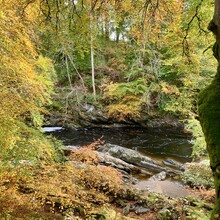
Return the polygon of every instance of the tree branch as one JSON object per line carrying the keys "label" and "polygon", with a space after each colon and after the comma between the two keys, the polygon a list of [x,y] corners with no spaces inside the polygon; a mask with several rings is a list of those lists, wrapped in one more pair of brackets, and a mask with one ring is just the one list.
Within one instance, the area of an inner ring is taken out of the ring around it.
{"label": "tree branch", "polygon": [[199,28],[199,30],[205,33],[206,35],[208,32],[202,28],[201,24],[201,20],[199,16],[199,12],[200,8],[201,7],[204,0],[201,0],[197,6],[196,5],[195,13],[191,18],[187,25],[187,27],[185,31],[185,35],[182,42],[183,48],[183,56],[187,56],[189,63],[191,63],[190,56],[189,48],[189,44],[187,40],[191,26],[195,19],[197,20]]}

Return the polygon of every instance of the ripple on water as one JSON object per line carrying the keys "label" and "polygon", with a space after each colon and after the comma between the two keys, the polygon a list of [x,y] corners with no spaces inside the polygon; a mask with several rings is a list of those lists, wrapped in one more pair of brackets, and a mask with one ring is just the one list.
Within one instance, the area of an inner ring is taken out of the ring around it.
{"label": "ripple on water", "polygon": [[54,136],[63,141],[65,145],[86,145],[102,137],[105,142],[136,150],[145,155],[150,156],[156,159],[163,159],[170,158],[175,160],[179,162],[189,162],[192,150],[192,145],[190,142],[190,137],[187,135],[177,130],[170,130],[165,129],[161,130],[155,129],[129,128],[92,128],[94,129],[78,130],[59,130],[55,129]]}

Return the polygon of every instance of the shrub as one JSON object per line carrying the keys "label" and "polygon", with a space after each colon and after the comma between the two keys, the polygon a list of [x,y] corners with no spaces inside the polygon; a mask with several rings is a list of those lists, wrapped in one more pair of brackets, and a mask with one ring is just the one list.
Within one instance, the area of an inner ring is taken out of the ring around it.
{"label": "shrub", "polygon": [[196,163],[192,163],[187,166],[185,171],[183,175],[182,174],[182,179],[184,183],[191,186],[192,187],[198,187],[202,186],[206,188],[214,188],[214,183],[212,174],[211,170],[209,166],[209,161],[202,161],[204,162]]}

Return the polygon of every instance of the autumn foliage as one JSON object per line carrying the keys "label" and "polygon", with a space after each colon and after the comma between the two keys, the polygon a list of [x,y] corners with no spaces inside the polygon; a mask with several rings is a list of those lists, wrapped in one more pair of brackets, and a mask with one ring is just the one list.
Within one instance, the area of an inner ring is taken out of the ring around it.
{"label": "autumn foliage", "polygon": [[[98,158],[94,159],[96,154],[89,145],[88,147],[83,147],[84,151],[80,148],[73,151],[72,154],[78,156],[76,157],[70,155],[69,160],[64,164],[42,165],[20,164],[17,169],[9,168],[1,172],[0,179],[0,185],[1,189],[0,200],[1,204],[0,213],[4,213],[14,218],[22,217],[22,219],[26,219],[44,217],[49,220],[51,216],[56,216],[56,219],[63,219],[63,216],[68,216],[68,211],[74,216],[78,215],[85,218],[92,210],[98,206],[101,207],[118,197],[122,191],[122,178],[118,171],[110,167],[101,166],[97,164]],[[13,203],[16,199],[17,203]],[[84,158],[83,163],[82,158]]]}
{"label": "autumn foliage", "polygon": [[45,113],[44,106],[50,103],[50,95],[52,91],[55,74],[51,60],[42,56],[38,52],[38,38],[35,32],[38,12],[37,2],[31,4],[27,1],[0,1],[0,74],[0,125],[0,147],[1,145],[0,156],[1,159],[8,158],[17,158],[21,145],[26,156],[30,151],[31,147],[35,147],[37,153],[41,153],[36,149],[39,149],[40,142],[35,129],[39,129],[42,124],[42,112]]}

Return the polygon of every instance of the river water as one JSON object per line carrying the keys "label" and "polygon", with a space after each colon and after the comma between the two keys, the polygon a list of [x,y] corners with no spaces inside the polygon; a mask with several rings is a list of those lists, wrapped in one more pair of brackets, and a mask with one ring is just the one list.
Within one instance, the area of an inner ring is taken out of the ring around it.
{"label": "river water", "polygon": [[51,133],[60,140],[62,140],[65,145],[83,146],[91,143],[95,140],[101,138],[106,141],[104,142],[118,145],[132,149],[136,150],[141,153],[150,157],[161,160],[168,159],[172,159],[182,163],[186,162],[191,161],[190,156],[192,152],[192,145],[190,142],[190,136],[183,133],[177,130],[165,129],[154,129],[132,128],[92,128],[94,129],[74,130],[57,130]]}

